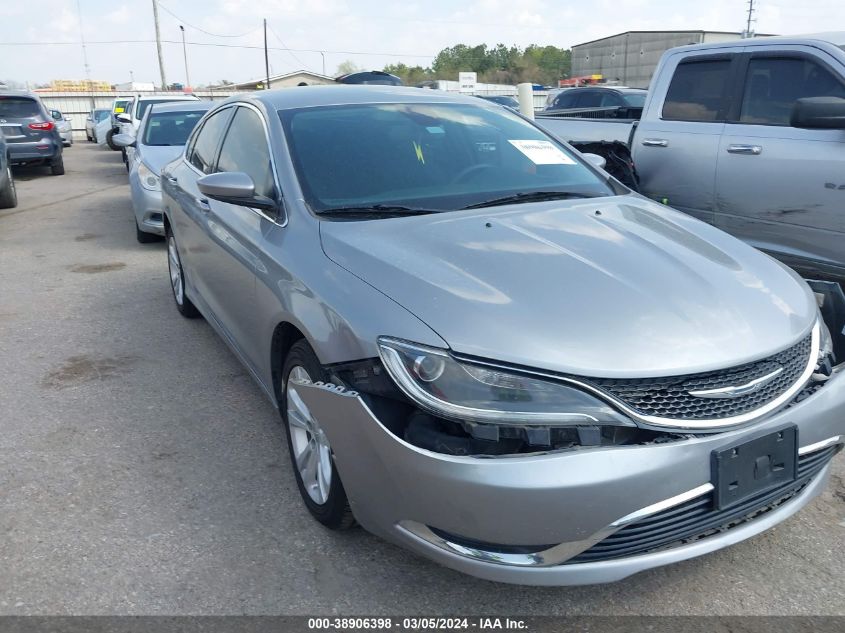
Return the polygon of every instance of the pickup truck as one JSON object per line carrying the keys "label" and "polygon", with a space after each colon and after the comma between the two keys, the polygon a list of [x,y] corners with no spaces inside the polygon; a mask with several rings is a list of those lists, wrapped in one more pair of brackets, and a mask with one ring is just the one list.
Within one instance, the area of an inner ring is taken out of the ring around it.
{"label": "pickup truck", "polygon": [[536,116],[536,123],[557,137],[578,146],[601,141],[623,141],[631,150],[641,193],[719,227],[812,277],[845,280],[845,32],[799,37],[773,37],[679,47],[666,52],[656,68],[640,121],[604,120]]}

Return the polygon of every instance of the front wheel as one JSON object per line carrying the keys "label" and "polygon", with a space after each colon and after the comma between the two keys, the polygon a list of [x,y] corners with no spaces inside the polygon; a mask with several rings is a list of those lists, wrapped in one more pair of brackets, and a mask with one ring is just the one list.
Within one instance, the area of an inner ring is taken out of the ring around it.
{"label": "front wheel", "polygon": [[325,378],[323,369],[309,343],[302,338],[292,346],[287,356],[282,374],[282,399],[280,409],[286,432],[290,457],[301,498],[312,516],[328,528],[337,530],[349,528],[355,523],[344,488],[336,468],[332,450],[328,440],[318,421],[311,414],[300,395],[298,381],[317,381]]}
{"label": "front wheel", "polygon": [[177,309],[182,316],[186,318],[196,318],[201,315],[195,306],[186,295],[185,290],[185,277],[175,238],[168,228],[166,235],[168,255],[168,267],[172,290]]}

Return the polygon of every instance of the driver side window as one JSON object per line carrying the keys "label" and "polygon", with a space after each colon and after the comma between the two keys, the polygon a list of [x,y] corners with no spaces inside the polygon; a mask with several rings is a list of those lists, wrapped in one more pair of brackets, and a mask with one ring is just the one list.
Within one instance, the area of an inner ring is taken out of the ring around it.
{"label": "driver side window", "polygon": [[219,171],[230,172],[243,172],[250,176],[255,186],[255,194],[275,198],[275,183],[269,149],[263,123],[258,114],[250,108],[238,107],[221,149],[217,167]]}
{"label": "driver side window", "polygon": [[205,122],[193,142],[193,146],[188,159],[193,166],[205,174],[213,173],[215,154],[231,113],[231,108],[226,108],[211,115]]}

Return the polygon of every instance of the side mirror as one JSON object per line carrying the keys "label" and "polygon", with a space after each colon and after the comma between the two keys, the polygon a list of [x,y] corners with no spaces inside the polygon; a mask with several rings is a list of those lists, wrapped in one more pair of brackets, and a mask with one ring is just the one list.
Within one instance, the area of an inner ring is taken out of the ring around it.
{"label": "side mirror", "polygon": [[121,133],[113,135],[112,140],[115,145],[119,147],[134,147],[136,144],[136,139],[130,135]]}
{"label": "side mirror", "polygon": [[796,100],[791,112],[790,125],[797,128],[822,129],[845,129],[845,99],[838,97],[810,97]]}
{"label": "side mirror", "polygon": [[592,153],[584,153],[583,156],[586,160],[594,166],[599,168],[604,169],[606,165],[606,159],[602,156]]}
{"label": "side mirror", "polygon": [[119,113],[115,117],[117,121],[124,123],[131,123],[131,117],[127,114],[123,113]]}
{"label": "side mirror", "polygon": [[202,176],[196,182],[199,191],[208,197],[219,201],[235,205],[268,210],[276,209],[277,205],[274,199],[255,194],[255,186],[250,176],[242,172],[220,172]]}

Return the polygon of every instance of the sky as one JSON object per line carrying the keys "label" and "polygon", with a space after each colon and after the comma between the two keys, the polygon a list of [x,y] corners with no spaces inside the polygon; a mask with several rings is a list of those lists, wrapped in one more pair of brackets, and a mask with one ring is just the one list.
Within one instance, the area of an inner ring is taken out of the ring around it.
{"label": "sky", "polygon": [[[381,0],[158,0],[167,82],[186,82],[179,24],[184,25],[191,84],[198,85],[226,80],[240,82],[264,76],[262,18],[268,19],[271,75],[305,69],[335,75],[338,64],[350,60],[360,67],[380,69],[388,63],[429,66],[440,49],[456,44],[554,45],[564,47],[629,30],[700,30],[741,31],[746,22],[747,0],[454,0],[436,0],[392,2]],[[81,79],[86,77],[81,38],[84,34],[91,78],[116,83],[130,81],[160,83],[154,36],[152,0],[38,0],[37,9],[22,0],[0,0],[0,79],[43,84],[54,79]],[[845,0],[755,0],[754,27],[758,33],[793,34],[845,29]]]}

